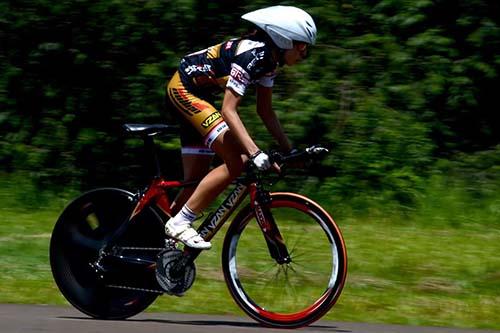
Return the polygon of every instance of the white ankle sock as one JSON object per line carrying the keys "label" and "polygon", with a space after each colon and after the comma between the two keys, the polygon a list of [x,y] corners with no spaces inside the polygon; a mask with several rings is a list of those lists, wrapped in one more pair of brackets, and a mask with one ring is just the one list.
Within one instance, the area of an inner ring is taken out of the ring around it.
{"label": "white ankle sock", "polygon": [[191,225],[196,218],[197,215],[186,205],[183,206],[183,207],[176,216],[172,218],[172,222],[174,226],[179,227],[187,224]]}

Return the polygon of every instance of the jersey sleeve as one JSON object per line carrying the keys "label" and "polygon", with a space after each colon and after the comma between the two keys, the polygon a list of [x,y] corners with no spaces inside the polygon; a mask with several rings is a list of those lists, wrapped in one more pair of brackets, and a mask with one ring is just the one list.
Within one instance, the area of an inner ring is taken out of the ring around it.
{"label": "jersey sleeve", "polygon": [[266,87],[272,87],[274,82],[276,64],[273,63],[271,51],[263,47],[256,47],[243,52],[235,57],[234,61],[231,65],[231,72],[226,86],[232,89],[240,95],[244,95],[247,87],[252,83],[256,83]]}
{"label": "jersey sleeve", "polygon": [[242,97],[245,93],[246,89],[251,82],[251,78],[248,72],[243,68],[239,65],[235,63],[231,63],[231,69],[226,88],[230,88],[234,90],[238,94]]}
{"label": "jersey sleeve", "polygon": [[274,71],[264,75],[264,76],[257,81],[258,84],[264,87],[273,87],[274,83],[274,80],[276,76],[276,72]]}

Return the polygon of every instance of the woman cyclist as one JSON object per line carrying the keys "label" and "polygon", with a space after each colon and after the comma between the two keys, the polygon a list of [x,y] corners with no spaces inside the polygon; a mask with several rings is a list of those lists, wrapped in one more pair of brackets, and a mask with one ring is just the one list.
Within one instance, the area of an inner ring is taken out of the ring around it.
{"label": "woman cyclist", "polygon": [[[255,24],[257,28],[254,33],[243,38],[233,39],[186,56],[182,59],[179,68],[170,81],[167,87],[167,95],[180,122],[181,130],[182,160],[185,180],[203,179],[193,191],[185,190],[176,200],[172,207],[173,211],[178,213],[166,223],[165,230],[167,235],[177,239],[190,247],[201,249],[207,249],[211,247],[191,226],[197,215],[211,203],[242,171],[245,162],[250,159],[260,171],[273,167],[279,171],[278,165],[271,165],[268,155],[261,151],[249,135],[237,112],[239,104],[249,85],[255,84],[257,94],[257,112],[268,130],[277,141],[283,151],[289,151],[292,147],[272,107],[272,87],[277,67],[284,65],[292,66],[307,55],[309,45],[314,44],[316,37],[316,26],[311,16],[299,8],[288,6],[274,6],[244,14],[242,18]],[[221,111],[213,107],[213,96],[220,92],[224,94]],[[223,164],[209,171],[210,163],[214,153],[224,160]]]}

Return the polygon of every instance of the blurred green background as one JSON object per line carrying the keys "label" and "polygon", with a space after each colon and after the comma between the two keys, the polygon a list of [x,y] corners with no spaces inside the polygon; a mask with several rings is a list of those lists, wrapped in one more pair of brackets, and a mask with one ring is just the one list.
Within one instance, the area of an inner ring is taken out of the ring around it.
{"label": "blurred green background", "polygon": [[[274,88],[274,106],[289,136],[296,146],[323,142],[332,152],[320,167],[314,167],[309,174],[289,178],[278,186],[307,194],[326,207],[344,230],[351,263],[346,289],[330,319],[455,326],[500,328],[500,161],[500,117],[497,100],[500,90],[500,5],[498,1],[405,0],[361,1],[216,1],[188,0],[166,1],[82,0],[68,1],[0,1],[0,267],[2,274],[0,302],[64,303],[50,279],[46,250],[51,228],[64,205],[77,193],[98,186],[117,186],[133,189],[144,182],[141,142],[122,135],[121,124],[129,122],[172,122],[163,106],[164,86],[183,55],[243,34],[250,28],[239,18],[245,12],[278,3],[302,7],[313,16],[319,29],[318,40],[308,60],[295,67],[281,69]],[[241,108],[242,119],[261,147],[273,147],[272,142],[255,113],[254,98],[250,92]],[[161,145],[164,173],[175,178],[181,175],[178,138],[166,138]],[[194,292],[175,305],[156,305],[157,310],[202,311],[191,304],[201,304]],[[214,286],[214,298],[229,298]],[[236,312],[235,306],[223,305],[221,311]]]}

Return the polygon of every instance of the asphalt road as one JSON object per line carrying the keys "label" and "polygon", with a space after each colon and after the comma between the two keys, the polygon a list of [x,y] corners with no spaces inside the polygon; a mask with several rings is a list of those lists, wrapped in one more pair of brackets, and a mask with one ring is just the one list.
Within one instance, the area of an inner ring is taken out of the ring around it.
{"label": "asphalt road", "polygon": [[312,326],[295,330],[270,329],[264,328],[247,318],[229,316],[191,315],[168,313],[144,313],[127,320],[119,321],[95,320],[88,317],[70,307],[0,304],[0,332],[15,333],[49,332],[54,333],[126,333],[173,332],[177,333],[212,332],[229,332],[233,333],[244,332],[254,332],[258,333],[269,332],[315,332],[368,333],[500,333],[500,331],[484,330],[469,330],[449,328],[421,327],[390,325],[380,325],[342,322],[322,321],[316,322]]}

